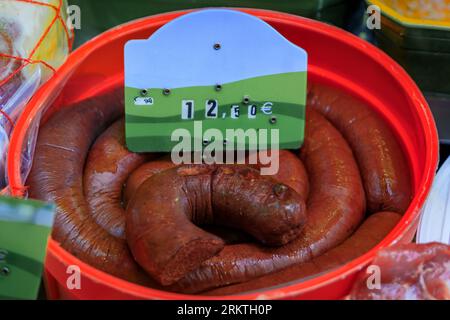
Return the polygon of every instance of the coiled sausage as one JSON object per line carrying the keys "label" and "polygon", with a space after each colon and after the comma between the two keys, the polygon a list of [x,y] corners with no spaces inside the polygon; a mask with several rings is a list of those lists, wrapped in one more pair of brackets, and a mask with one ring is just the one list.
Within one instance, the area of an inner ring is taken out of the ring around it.
{"label": "coiled sausage", "polygon": [[125,144],[124,119],[122,118],[114,123],[104,132],[99,136],[90,150],[86,163],[84,174],[84,193],[91,213],[96,223],[102,227],[112,235],[125,240],[125,211],[122,206],[122,188],[126,180],[132,171],[145,161],[156,155],[149,154],[139,154],[131,152],[127,149]]}
{"label": "coiled sausage", "polygon": [[163,285],[170,285],[200,265],[203,261],[216,255],[225,246],[221,239],[199,228],[189,221],[199,224],[215,224],[235,227],[244,230],[266,245],[283,245],[298,237],[305,220],[305,207],[301,197],[292,189],[272,179],[260,175],[257,170],[242,165],[185,165],[166,170],[149,178],[140,186],[127,207],[127,240],[135,258],[141,266]]}
{"label": "coiled sausage", "polygon": [[[290,187],[306,200],[309,192],[309,185],[306,170],[301,160],[292,152],[288,150],[279,150],[279,161],[280,159],[279,169],[276,174],[271,176],[271,177],[280,182],[285,184]],[[132,196],[140,185],[152,175],[175,166],[175,164],[171,161],[170,156],[166,155],[158,159],[145,163],[131,173],[126,183],[123,195],[124,199],[124,203],[128,203]],[[260,163],[249,165],[259,170],[263,164]]]}
{"label": "coiled sausage", "polygon": [[348,141],[358,162],[364,184],[368,206],[368,211],[372,213],[380,211],[393,211],[403,214],[407,209],[411,200],[411,182],[406,158],[398,142],[391,129],[373,110],[363,103],[343,93],[336,89],[318,84],[310,86],[307,105],[321,112],[327,119],[333,123]]}
{"label": "coiled sausage", "polygon": [[174,167],[175,165],[167,155],[149,162],[144,163],[131,173],[126,181],[125,186],[123,192],[123,200],[126,205],[135,193],[139,186],[146,180],[155,174]]}
{"label": "coiled sausage", "polygon": [[399,214],[392,212],[380,212],[369,216],[356,231],[354,234],[337,247],[310,261],[302,264],[297,264],[282,270],[247,282],[220,288],[203,293],[207,295],[216,295],[214,296],[236,294],[269,287],[303,279],[326,271],[344,264],[362,255],[368,251],[381,241],[393,228],[397,224],[401,217]]}
{"label": "coiled sausage", "polygon": [[307,107],[305,139],[301,152],[301,156],[304,162],[308,173],[310,185],[310,194],[307,204],[307,221],[300,236],[295,240],[280,248],[270,248],[254,243],[249,243],[226,246],[220,253],[204,262],[201,266],[167,289],[171,290],[190,293],[195,293],[230,284],[244,282],[263,275],[280,270],[294,264],[304,262],[320,255],[344,241],[355,230],[362,220],[365,210],[365,196],[359,171],[351,150],[344,138],[323,116]]}
{"label": "coiled sausage", "polygon": [[[308,178],[305,167],[300,159],[292,152],[288,150],[279,150],[279,168],[276,174],[272,175],[271,177],[278,181],[283,183],[295,190],[306,202],[309,192],[309,187]],[[258,155],[258,164],[249,165],[258,169],[265,166],[261,164],[260,160],[260,156]],[[250,156],[246,159],[249,160]]]}
{"label": "coiled sausage", "polygon": [[134,261],[127,246],[126,242],[111,235],[96,223],[90,213],[83,191],[83,169],[89,149],[96,138],[104,129],[123,114],[123,93],[121,89],[116,89],[65,108],[54,114],[50,118],[41,128],[37,139],[32,168],[27,181],[29,188],[29,195],[33,198],[56,203],[57,209],[52,236],[65,249],[78,258],[94,267],[127,280],[140,283],[149,283],[148,277]]}

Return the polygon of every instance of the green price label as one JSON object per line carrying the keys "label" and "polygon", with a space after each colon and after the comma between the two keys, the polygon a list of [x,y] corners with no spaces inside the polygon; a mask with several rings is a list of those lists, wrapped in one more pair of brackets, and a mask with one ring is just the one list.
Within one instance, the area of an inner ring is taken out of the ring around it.
{"label": "green price label", "polygon": [[[221,9],[208,9],[185,15],[167,24],[146,40],[132,40],[127,43],[125,49],[125,95],[126,141],[129,149],[136,152],[172,151],[182,140],[188,139],[192,150],[204,148],[214,141],[219,147],[232,145],[237,149],[255,150],[275,147],[283,149],[298,149],[303,142],[307,73],[307,55],[305,51],[291,43],[270,26],[258,18],[237,11]],[[244,139],[240,139],[236,131],[244,132]]]}
{"label": "green price label", "polygon": [[55,211],[55,206],[38,201],[4,197],[0,197],[0,299],[36,299],[41,280],[48,237],[50,233],[53,222]]}

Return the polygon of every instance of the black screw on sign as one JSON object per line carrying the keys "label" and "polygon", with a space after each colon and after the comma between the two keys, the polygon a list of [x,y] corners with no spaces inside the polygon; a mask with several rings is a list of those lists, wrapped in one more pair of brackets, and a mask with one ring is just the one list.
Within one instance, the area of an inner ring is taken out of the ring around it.
{"label": "black screw on sign", "polygon": [[269,121],[271,124],[275,124],[277,122],[277,118],[274,116],[272,117],[271,117]]}
{"label": "black screw on sign", "polygon": [[6,266],[5,266],[1,268],[0,272],[0,276],[8,276],[10,273],[10,269]]}

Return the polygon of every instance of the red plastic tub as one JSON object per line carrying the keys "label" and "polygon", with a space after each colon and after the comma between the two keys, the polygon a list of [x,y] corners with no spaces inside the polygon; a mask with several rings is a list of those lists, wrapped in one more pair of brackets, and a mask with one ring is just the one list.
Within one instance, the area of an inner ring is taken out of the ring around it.
{"label": "red plastic tub", "polygon": [[[438,160],[438,139],[433,117],[422,94],[408,75],[393,60],[376,48],[360,39],[337,28],[315,21],[291,15],[269,11],[241,9],[266,21],[291,41],[307,50],[309,55],[309,81],[318,81],[330,84],[364,100],[383,116],[397,134],[409,159],[414,193],[414,199],[401,221],[378,246],[366,254],[337,269],[305,281],[263,291],[241,294],[232,298],[249,299],[265,298],[304,299],[337,299],[346,295],[358,271],[369,264],[378,250],[394,243],[411,241],[415,233],[420,212],[432,184]],[[12,135],[10,151],[8,158],[8,172],[12,193],[17,196],[24,196],[24,152],[29,142],[29,136],[35,133],[32,125],[46,119],[50,113],[65,105],[98,93],[108,87],[123,82],[123,46],[128,39],[147,38],[157,29],[169,21],[188,11],[158,15],[131,22],[113,29],[88,42],[73,53],[52,79],[38,91],[21,116]],[[203,297],[170,293],[147,288],[127,282],[95,269],[77,259],[59,246],[57,242],[50,239],[45,268],[46,281],[49,298],[81,299],[194,299]],[[75,264],[81,268],[81,288],[70,290],[66,284],[68,278],[67,267]]]}

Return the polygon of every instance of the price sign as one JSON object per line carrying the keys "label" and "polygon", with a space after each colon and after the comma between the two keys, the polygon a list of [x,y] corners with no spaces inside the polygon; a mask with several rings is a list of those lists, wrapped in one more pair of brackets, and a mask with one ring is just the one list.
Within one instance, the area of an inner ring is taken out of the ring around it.
{"label": "price sign", "polygon": [[[204,140],[194,132],[196,124],[201,123],[203,131],[216,128],[225,138],[227,129],[257,130],[279,130],[279,148],[297,149],[303,143],[306,90],[307,54],[303,49],[290,42],[269,25],[256,17],[235,10],[217,9],[206,9],[184,15],[168,23],[153,34],[149,39],[131,40],[125,45],[125,95],[126,141],[129,149],[136,152],[170,151],[179,142],[171,138],[176,130],[184,129],[195,143]],[[249,148],[249,143],[244,143],[240,148]]]}
{"label": "price sign", "polygon": [[41,281],[44,260],[47,246],[47,242],[53,222],[55,213],[55,205],[33,200],[29,200],[5,197],[0,197],[0,299],[36,299]]}

